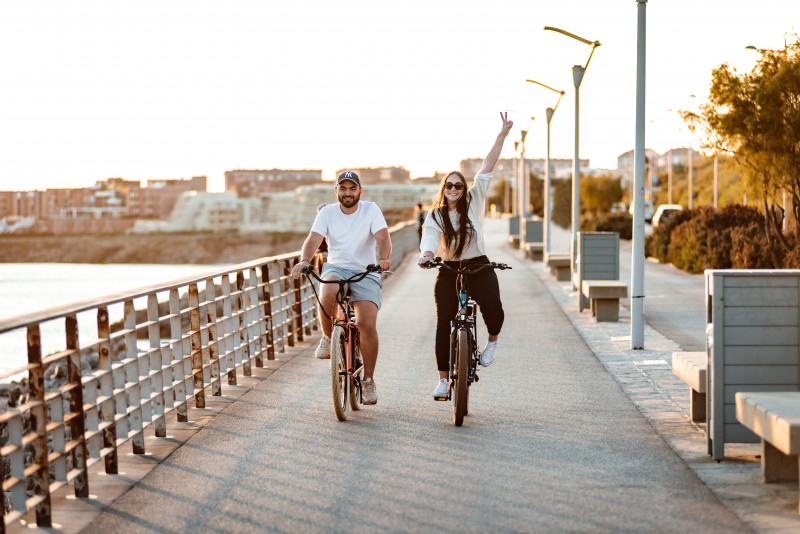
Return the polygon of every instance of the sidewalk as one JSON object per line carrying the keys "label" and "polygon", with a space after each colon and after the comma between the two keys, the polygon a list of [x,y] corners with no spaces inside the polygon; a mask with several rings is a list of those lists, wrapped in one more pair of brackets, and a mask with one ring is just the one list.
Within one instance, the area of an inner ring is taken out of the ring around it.
{"label": "sidewalk", "polygon": [[[764,484],[761,477],[759,444],[726,444],[726,461],[715,463],[707,453],[705,425],[693,423],[689,418],[689,387],[671,372],[671,352],[682,350],[680,346],[645,324],[645,350],[630,350],[630,310],[620,307],[620,321],[616,323],[598,323],[593,320],[589,311],[577,312],[577,294],[569,282],[557,282],[542,262],[531,262],[528,267],[541,281],[597,357],[631,401],[662,438],[711,490],[720,501],[743,521],[759,533],[779,533],[800,532],[800,516],[798,512],[798,483]],[[630,286],[630,280],[622,280]]]}

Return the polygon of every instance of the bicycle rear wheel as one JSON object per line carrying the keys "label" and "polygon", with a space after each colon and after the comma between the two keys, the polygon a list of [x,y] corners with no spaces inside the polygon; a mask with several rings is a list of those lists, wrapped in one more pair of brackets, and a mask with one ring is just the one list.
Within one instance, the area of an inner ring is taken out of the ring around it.
{"label": "bicycle rear wheel", "polygon": [[[354,411],[360,410],[360,405],[358,397],[361,385],[360,381],[363,376],[363,369],[354,375],[351,381],[349,394],[350,408]],[[352,359],[354,367],[359,364],[358,363],[360,359],[360,352],[357,343],[353,347]],[[359,387],[355,387],[357,383]]]}
{"label": "bicycle rear wheel", "polygon": [[331,342],[331,351],[330,366],[332,398],[334,407],[335,414],[338,420],[343,421],[347,419],[349,408],[350,386],[350,378],[347,373],[346,353],[347,347],[346,333],[343,327],[337,325],[333,327]]}
{"label": "bicycle rear wheel", "polygon": [[454,390],[453,399],[453,419],[455,426],[461,426],[468,409],[468,390],[469,360],[470,356],[469,351],[469,342],[467,329],[462,329],[457,330],[455,368],[457,373]]}

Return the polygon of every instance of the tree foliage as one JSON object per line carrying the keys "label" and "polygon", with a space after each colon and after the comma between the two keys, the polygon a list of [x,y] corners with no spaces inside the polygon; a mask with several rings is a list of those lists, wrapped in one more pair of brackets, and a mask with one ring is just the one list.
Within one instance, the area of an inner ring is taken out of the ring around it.
{"label": "tree foliage", "polygon": [[[777,268],[783,253],[794,250],[800,230],[800,40],[795,36],[796,41],[778,50],[760,50],[761,56],[751,72],[740,75],[726,63],[712,70],[712,79],[708,104],[704,105],[699,116],[684,112],[684,120],[701,123],[706,129],[706,147],[732,154],[750,192],[759,199],[765,212],[764,230],[773,260],[773,266]],[[782,225],[785,214],[782,206],[784,192],[788,195],[794,227],[794,236],[783,235]]]}

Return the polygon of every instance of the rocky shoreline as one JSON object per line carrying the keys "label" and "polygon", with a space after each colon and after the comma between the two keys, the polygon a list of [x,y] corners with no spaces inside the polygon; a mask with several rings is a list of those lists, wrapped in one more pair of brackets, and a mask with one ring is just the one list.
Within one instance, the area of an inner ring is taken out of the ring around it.
{"label": "rocky shoreline", "polygon": [[0,263],[82,263],[105,264],[117,263],[178,264],[231,264],[247,262],[262,257],[282,254],[300,249],[307,233],[276,232],[267,234],[225,234],[203,233],[181,234],[105,234],[51,235],[8,235],[0,237]]}

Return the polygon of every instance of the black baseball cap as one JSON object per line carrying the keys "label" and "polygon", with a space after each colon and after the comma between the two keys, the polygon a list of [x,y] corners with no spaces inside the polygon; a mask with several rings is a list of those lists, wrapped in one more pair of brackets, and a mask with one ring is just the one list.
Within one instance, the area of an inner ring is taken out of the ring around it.
{"label": "black baseball cap", "polygon": [[338,177],[336,183],[337,187],[342,181],[351,181],[355,183],[359,187],[361,187],[359,176],[355,172],[351,171],[343,171]]}

